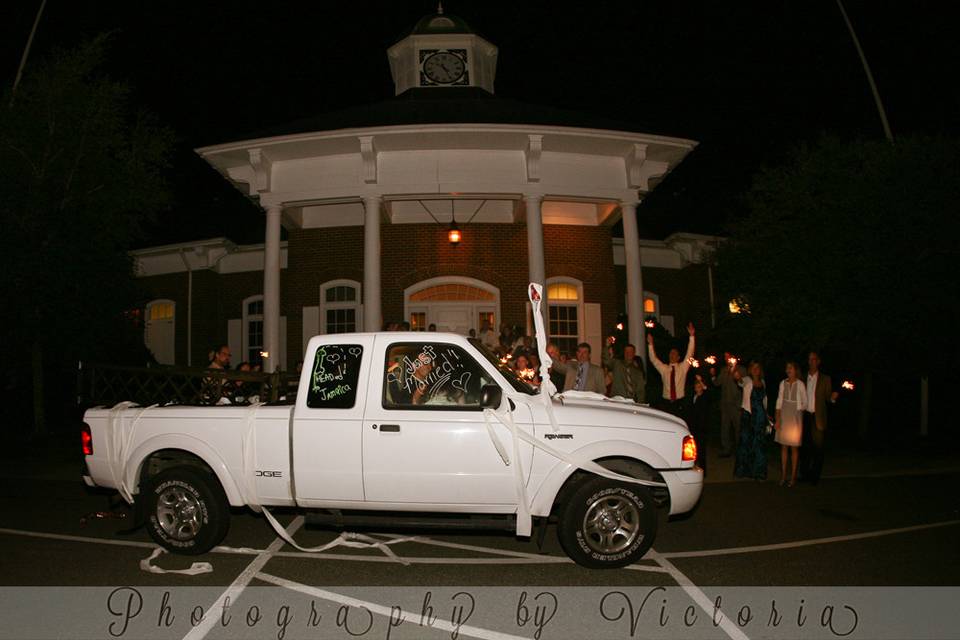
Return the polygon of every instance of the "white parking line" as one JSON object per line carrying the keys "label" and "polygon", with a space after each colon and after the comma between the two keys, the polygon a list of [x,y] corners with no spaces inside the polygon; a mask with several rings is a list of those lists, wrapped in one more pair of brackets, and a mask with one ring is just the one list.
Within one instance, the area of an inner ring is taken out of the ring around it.
{"label": "white parking line", "polygon": [[[270,559],[286,544],[283,539],[278,537],[246,567],[212,605],[206,609],[208,613],[199,624],[184,636],[184,640],[202,640],[220,620],[217,616],[209,614],[213,611],[221,610],[227,598],[235,601],[245,589],[249,583]],[[304,525],[304,516],[296,516],[285,530],[291,536]]]}
{"label": "white parking line", "polygon": [[[540,554],[472,545],[437,540],[427,537],[419,536],[417,540],[421,544],[500,555],[510,556],[519,559],[527,559],[532,562],[563,564],[574,564],[573,560],[566,557],[552,556],[547,556]],[[635,564],[624,568],[639,571],[645,571],[657,573],[666,572],[661,566]],[[464,560],[474,560],[476,564],[517,564],[517,561],[506,561],[498,559],[460,559]],[[417,560],[408,557],[406,559],[412,562]],[[394,537],[393,535],[385,534],[384,537]]]}
{"label": "white parking line", "polygon": [[960,524],[960,519],[941,522],[845,535],[795,541],[782,543],[693,551],[667,552],[660,554],[662,558],[688,558],[705,557],[771,551],[863,539],[871,538],[956,525]]}
{"label": "white parking line", "polygon": [[[402,610],[398,611],[392,608],[309,586],[265,573],[257,573],[256,578],[263,581],[320,599],[354,607],[364,607],[374,613],[388,618],[399,615],[409,619],[416,619],[418,615],[412,612]],[[512,635],[468,625],[458,626],[438,618],[433,624],[431,628],[470,637],[486,640],[529,640],[521,636]]]}
{"label": "white parking line", "polygon": [[668,560],[652,548],[648,552],[646,557],[651,558],[663,567],[686,593],[690,596],[703,611],[707,613],[732,640],[749,640],[748,636],[727,616],[722,614],[722,609],[715,610],[715,603],[710,600],[703,591],[681,572]]}

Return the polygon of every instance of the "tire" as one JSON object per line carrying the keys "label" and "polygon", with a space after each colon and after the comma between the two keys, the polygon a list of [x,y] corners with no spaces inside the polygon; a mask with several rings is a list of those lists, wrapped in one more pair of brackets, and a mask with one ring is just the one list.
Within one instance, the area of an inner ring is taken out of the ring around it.
{"label": "tire", "polygon": [[560,544],[569,557],[579,565],[590,568],[621,568],[640,560],[653,544],[657,526],[657,516],[655,502],[649,490],[644,486],[597,477],[593,477],[583,481],[573,492],[561,508],[558,525],[558,536]]}
{"label": "tire", "polygon": [[229,526],[230,514],[228,502],[222,488],[215,477],[195,467],[181,466],[164,470],[148,480],[143,493],[147,527],[151,536],[159,545],[172,552],[185,555],[197,555],[205,553],[221,542],[226,535]]}

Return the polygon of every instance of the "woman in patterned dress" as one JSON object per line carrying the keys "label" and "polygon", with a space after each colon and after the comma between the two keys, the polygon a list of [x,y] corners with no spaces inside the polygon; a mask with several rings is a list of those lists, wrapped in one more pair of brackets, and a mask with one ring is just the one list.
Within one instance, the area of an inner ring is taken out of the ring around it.
{"label": "woman in patterned dress", "polygon": [[[742,405],[740,439],[736,453],[735,476],[765,480],[767,476],[766,431],[768,425],[767,414],[767,400],[762,367],[758,362],[753,361],[748,368],[750,376],[739,381],[742,386]],[[739,378],[739,372],[735,372],[735,378]]]}

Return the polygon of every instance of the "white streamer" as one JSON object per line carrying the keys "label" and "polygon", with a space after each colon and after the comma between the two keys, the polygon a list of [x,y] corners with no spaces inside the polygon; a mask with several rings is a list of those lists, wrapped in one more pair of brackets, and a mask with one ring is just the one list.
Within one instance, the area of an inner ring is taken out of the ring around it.
{"label": "white streamer", "polygon": [[320,553],[338,546],[360,549],[369,548],[378,548],[388,557],[402,564],[410,566],[410,562],[398,556],[390,549],[388,545],[417,540],[417,536],[398,538],[387,541],[382,541],[363,534],[348,532],[342,532],[337,538],[330,542],[320,546],[309,548],[301,546],[295,542],[282,526],[266,508],[261,507],[264,515],[279,537],[292,546],[301,551],[309,553]]}
{"label": "white streamer", "polygon": [[107,439],[109,443],[107,461],[111,476],[118,491],[128,504],[133,504],[134,500],[132,491],[129,485],[125,470],[130,449],[137,426],[144,413],[150,409],[159,406],[155,404],[140,409],[134,417],[129,429],[124,434],[124,421],[123,410],[138,406],[136,402],[122,401],[111,408],[108,420],[108,435]]}
{"label": "white streamer", "polygon": [[558,392],[549,375],[549,370],[553,363],[552,359],[547,352],[547,336],[543,321],[543,316],[541,312],[541,307],[543,299],[543,286],[537,283],[529,283],[528,294],[532,307],[535,326],[538,351],[541,362],[540,370],[541,374],[540,396],[545,407],[548,418],[555,434],[559,432],[559,425],[553,412],[552,399]]}
{"label": "white streamer", "polygon": [[158,567],[152,564],[152,561],[167,551],[163,548],[157,547],[150,556],[141,560],[139,564],[141,569],[146,572],[156,574],[170,574],[191,575],[189,576],[204,574],[213,572],[212,564],[208,562],[193,562],[190,568],[175,570]]}

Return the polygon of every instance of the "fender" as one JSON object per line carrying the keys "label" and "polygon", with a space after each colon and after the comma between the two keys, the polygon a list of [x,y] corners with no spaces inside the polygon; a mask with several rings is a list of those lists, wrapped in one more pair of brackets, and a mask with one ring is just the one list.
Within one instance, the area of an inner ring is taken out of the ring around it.
{"label": "fender", "polygon": [[134,486],[137,482],[139,472],[146,458],[154,452],[164,449],[178,449],[194,454],[206,463],[213,471],[222,485],[230,506],[246,506],[243,498],[229,469],[221,457],[205,442],[189,434],[178,433],[154,436],[143,442],[136,448],[130,456],[124,470],[126,480],[130,486]]}
{"label": "fender", "polygon": [[[636,459],[649,465],[655,469],[668,467],[666,460],[652,449],[635,442],[619,440],[608,440],[589,444],[568,454],[578,461],[592,461],[606,457],[624,457]],[[565,482],[579,468],[567,463],[559,462],[550,471],[537,490],[531,505],[531,516],[549,516],[556,496]]]}

